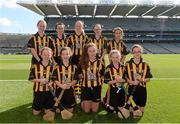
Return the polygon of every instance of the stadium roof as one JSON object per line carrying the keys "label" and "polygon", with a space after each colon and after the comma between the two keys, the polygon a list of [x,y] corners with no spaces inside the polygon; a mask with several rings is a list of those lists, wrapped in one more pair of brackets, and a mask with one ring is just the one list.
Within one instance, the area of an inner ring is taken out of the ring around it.
{"label": "stadium roof", "polygon": [[[17,2],[18,4],[39,14],[45,16],[57,16],[66,17],[68,16],[77,17],[126,17],[130,16],[137,17],[176,17],[180,16],[180,4],[173,1],[176,1],[174,0],[161,0],[157,2],[158,1],[148,0],[141,0],[141,2],[129,2],[130,0],[117,0],[113,1],[105,0],[99,0],[99,2],[95,2],[95,1],[91,2],[90,0],[74,0],[76,1],[68,0],[56,0],[54,3],[54,0],[38,0],[38,1],[31,3],[33,2],[21,1]],[[133,1],[137,1],[139,0],[131,0]]]}

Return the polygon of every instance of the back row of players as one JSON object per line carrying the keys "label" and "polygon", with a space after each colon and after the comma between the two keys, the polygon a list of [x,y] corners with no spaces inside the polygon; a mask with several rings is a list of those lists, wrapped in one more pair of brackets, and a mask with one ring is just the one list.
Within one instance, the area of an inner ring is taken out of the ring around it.
{"label": "back row of players", "polygon": [[[57,97],[63,90],[64,93],[61,99],[61,103],[68,111],[73,112],[76,102],[74,93],[78,96],[80,96],[81,102],[81,107],[84,112],[97,112],[99,108],[99,104],[101,101],[101,91],[103,82],[108,84],[108,88],[106,95],[103,99],[103,104],[108,112],[117,111],[119,117],[124,118],[129,117],[130,108],[132,108],[133,116],[142,116],[146,102],[147,97],[146,84],[152,77],[149,65],[145,62],[144,62],[142,57],[143,49],[140,45],[134,45],[131,50],[133,54],[133,58],[126,62],[125,66],[123,65],[125,62],[125,58],[128,53],[127,48],[123,40],[123,36],[124,34],[122,28],[118,27],[114,28],[113,31],[114,36],[113,40],[108,40],[101,35],[102,29],[101,24],[96,24],[93,29],[95,34],[88,38],[84,31],[84,22],[80,21],[80,20],[75,23],[75,33],[66,38],[64,33],[65,25],[62,23],[57,23],[55,27],[57,34],[58,35],[50,37],[45,35],[46,23],[43,19],[37,23],[38,31],[28,42],[28,47],[31,48],[32,58],[31,72],[30,73],[29,80],[34,81],[34,97],[32,106],[34,115],[39,114],[44,108],[46,114],[53,106],[54,102],[52,92],[50,92],[50,87],[53,87]],[[109,58],[110,64],[105,67],[104,55],[109,53]],[[124,83],[127,82],[127,87],[124,89]]]}

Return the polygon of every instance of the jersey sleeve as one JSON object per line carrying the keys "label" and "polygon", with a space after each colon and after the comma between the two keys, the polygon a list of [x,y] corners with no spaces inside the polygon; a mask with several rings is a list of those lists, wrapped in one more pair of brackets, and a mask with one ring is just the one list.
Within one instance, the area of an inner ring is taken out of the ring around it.
{"label": "jersey sleeve", "polygon": [[30,71],[29,77],[28,80],[31,81],[35,79],[35,65],[32,65]]}
{"label": "jersey sleeve", "polygon": [[129,53],[128,49],[127,51],[127,47],[123,42],[123,49],[122,54],[124,55],[128,55]]}
{"label": "jersey sleeve", "polygon": [[27,44],[27,47],[30,48],[35,48],[34,43],[34,37],[35,36],[31,37]]}
{"label": "jersey sleeve", "polygon": [[145,78],[152,78],[153,76],[151,72],[150,66],[148,64],[147,66],[147,72]]}

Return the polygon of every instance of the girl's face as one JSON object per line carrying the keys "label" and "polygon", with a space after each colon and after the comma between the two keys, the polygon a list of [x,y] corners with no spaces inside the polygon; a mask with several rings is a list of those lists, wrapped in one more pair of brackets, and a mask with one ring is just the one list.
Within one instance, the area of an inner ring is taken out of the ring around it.
{"label": "girl's face", "polygon": [[70,54],[68,50],[63,50],[61,54],[62,61],[69,61],[70,58]]}
{"label": "girl's face", "polygon": [[114,53],[110,56],[112,57],[110,58],[113,63],[119,63],[121,58],[121,55],[117,54],[119,53]]}
{"label": "girl's face", "polygon": [[49,61],[50,60],[52,56],[52,52],[50,50],[46,49],[44,50],[43,51],[41,56],[44,61]]}
{"label": "girl's face", "polygon": [[95,35],[99,35],[100,37],[102,30],[100,25],[96,25],[94,28]]}
{"label": "girl's face", "polygon": [[37,26],[38,28],[38,32],[44,32],[46,28],[46,24],[45,26],[44,22],[41,21]]}
{"label": "girl's face", "polygon": [[133,52],[133,57],[137,59],[140,59],[142,54],[141,49],[137,47],[135,47],[132,52]]}
{"label": "girl's face", "polygon": [[93,58],[96,57],[97,49],[93,46],[91,47],[89,47],[87,52],[89,57],[89,58]]}
{"label": "girl's face", "polygon": [[119,40],[123,39],[123,35],[121,31],[120,30],[116,30],[114,33],[115,39],[119,39]]}
{"label": "girl's face", "polygon": [[63,34],[64,32],[64,26],[62,25],[57,25],[56,32],[59,34]]}
{"label": "girl's face", "polygon": [[75,32],[77,33],[81,33],[83,30],[83,24],[82,23],[78,21],[78,22],[75,23]]}

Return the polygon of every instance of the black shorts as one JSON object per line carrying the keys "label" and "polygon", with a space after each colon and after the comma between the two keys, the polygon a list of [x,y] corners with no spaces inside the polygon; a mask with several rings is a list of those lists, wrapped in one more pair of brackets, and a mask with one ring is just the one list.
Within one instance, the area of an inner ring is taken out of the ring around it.
{"label": "black shorts", "polygon": [[[72,108],[76,106],[76,104],[74,92],[73,88],[71,87],[72,88],[68,89],[65,90],[63,95],[60,101],[63,106],[63,107],[68,108]],[[63,89],[59,88],[56,90],[56,96],[58,97],[62,90]]]}
{"label": "black shorts", "polygon": [[60,56],[58,57],[54,57],[55,62],[59,65],[60,65],[61,61]]}
{"label": "black shorts", "polygon": [[[119,107],[123,107],[125,103],[125,93],[124,89],[120,89],[119,92],[117,87],[112,87],[111,85],[110,92],[107,91],[105,98],[103,99],[104,101],[104,103],[106,103],[115,108],[116,109]],[[109,101],[106,100],[109,99]]]}
{"label": "black shorts", "polygon": [[53,107],[54,103],[53,97],[51,93],[49,92],[51,91],[45,91],[43,92],[34,92],[34,97],[32,107],[34,109],[37,111],[39,111],[43,109],[51,109]]}
{"label": "black shorts", "polygon": [[[146,87],[141,86],[137,86],[135,91],[133,95],[133,99],[136,104],[137,105],[141,107],[145,107],[147,99],[147,92]],[[128,92],[130,95],[132,91],[134,86],[129,86],[128,88]]]}
{"label": "black shorts", "polygon": [[89,101],[87,100],[90,100],[94,102],[100,102],[101,100],[101,86],[97,86],[99,87],[87,88],[89,87],[81,87],[81,101],[85,100]]}

